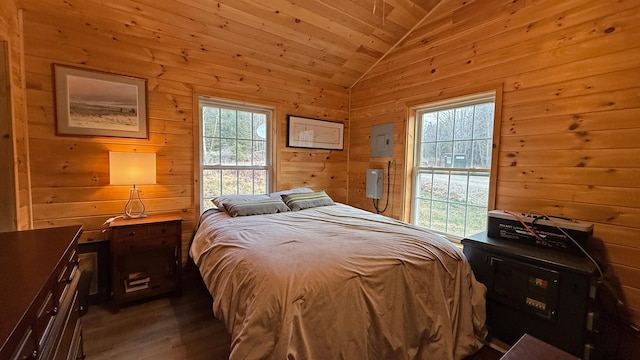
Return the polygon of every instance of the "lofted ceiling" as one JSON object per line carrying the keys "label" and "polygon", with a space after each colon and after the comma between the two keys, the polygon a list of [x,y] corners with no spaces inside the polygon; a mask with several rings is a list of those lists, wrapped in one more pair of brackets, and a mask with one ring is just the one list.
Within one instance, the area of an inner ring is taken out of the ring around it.
{"label": "lofted ceiling", "polygon": [[418,23],[440,0],[218,0],[177,0],[181,3],[175,12],[192,20],[202,22],[210,29],[207,33],[218,41],[226,39],[228,52],[237,60],[239,66],[260,63],[267,63],[276,70],[297,73],[302,77],[313,80],[326,82],[347,88],[351,86]]}
{"label": "lofted ceiling", "polygon": [[[177,50],[186,63],[191,56],[233,69],[275,76],[284,74],[311,81],[349,88],[356,82],[423,19],[442,0],[171,0],[17,0],[20,7],[37,17],[43,17],[42,22],[66,21],[64,17],[73,16],[72,23],[82,19],[84,27],[75,27],[81,33],[98,30],[102,36],[111,36],[115,41],[129,37],[152,38],[167,51]],[[62,42],[67,41],[62,30],[58,30]],[[70,29],[75,25],[67,24]]]}

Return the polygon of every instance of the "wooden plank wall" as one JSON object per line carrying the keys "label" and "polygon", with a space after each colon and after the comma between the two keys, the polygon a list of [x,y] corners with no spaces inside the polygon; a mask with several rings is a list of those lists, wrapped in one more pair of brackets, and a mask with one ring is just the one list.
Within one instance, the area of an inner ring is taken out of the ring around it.
{"label": "wooden plank wall", "polygon": [[11,121],[6,124],[10,130],[10,138],[2,137],[8,140],[13,148],[13,156],[7,156],[3,152],[2,162],[8,162],[3,169],[7,169],[1,176],[12,179],[2,183],[12,188],[3,188],[2,192],[13,198],[8,202],[3,201],[0,207],[0,214],[3,218],[11,216],[11,228],[16,229],[29,229],[31,222],[31,213],[29,187],[28,152],[27,129],[24,84],[23,85],[24,71],[22,60],[22,38],[20,30],[21,20],[15,0],[6,0],[0,8],[0,40],[5,41],[7,45],[8,55],[8,70],[10,90],[9,99]]}
{"label": "wooden plank wall", "polygon": [[[101,230],[106,219],[121,213],[130,188],[109,185],[108,151],[148,151],[157,153],[157,185],[140,187],[148,213],[179,212],[185,220],[183,228],[183,255],[187,255],[187,245],[198,216],[195,212],[194,165],[198,116],[197,96],[201,95],[273,107],[277,134],[276,155],[277,182],[274,191],[301,185],[325,190],[338,201],[346,201],[346,151],[317,151],[286,148],[286,114],[342,121],[348,118],[348,92],[346,88],[280,72],[272,75],[268,64],[252,63],[250,58],[240,71],[229,66],[238,63],[224,46],[229,43],[206,35],[206,29],[180,13],[202,16],[202,10],[183,3],[178,13],[158,2],[153,7],[142,1],[117,0],[105,2],[98,0],[65,1],[51,0],[26,0],[18,2],[24,13],[24,39],[34,224],[35,228],[80,223],[84,226],[83,240],[105,238]],[[146,140],[120,138],[57,136],[55,130],[54,95],[51,66],[56,63],[148,79],[148,105],[150,138]]]}
{"label": "wooden plank wall", "polygon": [[502,84],[504,89],[502,111],[496,208],[525,212],[534,209],[553,215],[569,217],[595,223],[595,236],[634,323],[640,324],[640,183],[640,61],[640,3],[636,1],[577,0],[573,1],[540,0],[526,1],[497,0],[469,1],[444,0],[411,35],[352,89],[349,200],[351,204],[373,210],[370,202],[364,196],[364,174],[367,167],[386,167],[386,159],[370,159],[368,153],[371,124],[393,122],[395,126],[394,158],[398,164],[398,180],[393,192],[396,202],[393,215],[397,217],[409,204],[403,203],[404,167],[408,105],[433,101]]}
{"label": "wooden plank wall", "polygon": [[10,51],[8,43],[0,34],[0,152],[3,156],[0,159],[0,189],[5,190],[0,192],[0,204],[2,204],[2,213],[0,213],[0,231],[12,231],[17,229],[17,213],[15,184],[14,159],[12,128],[10,73],[9,57]]}

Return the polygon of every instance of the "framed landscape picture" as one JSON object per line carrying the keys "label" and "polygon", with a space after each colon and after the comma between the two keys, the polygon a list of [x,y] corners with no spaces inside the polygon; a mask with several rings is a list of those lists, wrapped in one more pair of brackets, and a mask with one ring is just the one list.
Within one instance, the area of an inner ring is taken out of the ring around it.
{"label": "framed landscape picture", "polygon": [[287,146],[291,147],[310,148],[336,150],[343,150],[344,142],[344,124],[340,122],[336,122],[323,120],[306,118],[290,115],[288,118],[288,137]]}
{"label": "framed landscape picture", "polygon": [[57,124],[57,135],[77,135],[123,137],[147,139],[148,135],[146,93],[146,79],[63,66],[55,64],[54,72]]}

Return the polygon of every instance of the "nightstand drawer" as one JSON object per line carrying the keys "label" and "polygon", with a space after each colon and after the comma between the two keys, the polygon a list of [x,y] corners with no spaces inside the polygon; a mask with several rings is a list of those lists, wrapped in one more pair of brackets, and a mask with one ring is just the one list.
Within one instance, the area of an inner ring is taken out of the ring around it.
{"label": "nightstand drawer", "polygon": [[150,227],[146,225],[130,225],[132,226],[121,227],[113,229],[113,238],[120,242],[121,241],[134,241],[144,239],[149,237],[149,232]]}
{"label": "nightstand drawer", "polygon": [[149,227],[149,236],[171,236],[175,237],[175,236],[179,235],[180,223],[178,222],[169,222],[165,223],[156,223]]}
{"label": "nightstand drawer", "polygon": [[152,237],[144,238],[133,240],[128,239],[123,241],[119,241],[116,246],[119,251],[127,251],[143,249],[148,248],[170,246],[177,246],[175,234],[173,237],[166,236],[164,237]]}

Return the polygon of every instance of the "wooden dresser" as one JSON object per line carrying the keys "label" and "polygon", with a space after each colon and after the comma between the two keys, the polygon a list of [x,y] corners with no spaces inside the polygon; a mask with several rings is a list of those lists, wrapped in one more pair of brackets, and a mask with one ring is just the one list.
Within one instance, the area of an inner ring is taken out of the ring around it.
{"label": "wooden dresser", "polygon": [[79,316],[78,293],[77,289],[80,276],[78,265],[77,240],[81,233],[81,225],[52,228],[0,233],[0,359],[66,359],[82,359],[84,355],[82,345],[82,331]]}

